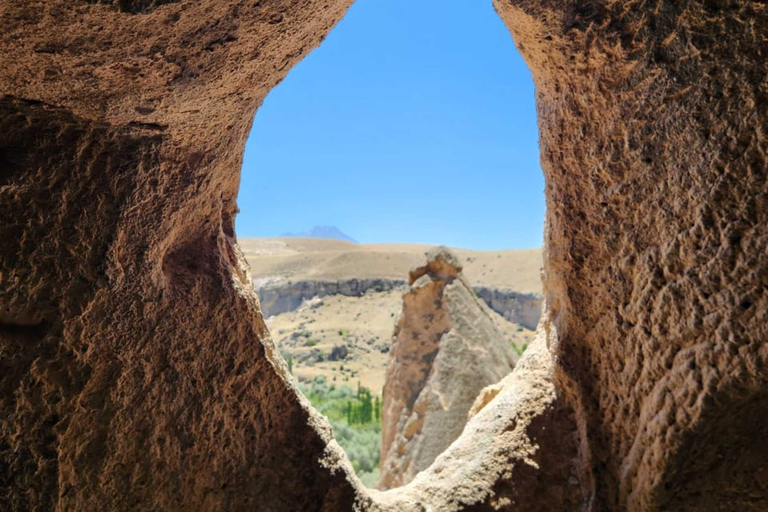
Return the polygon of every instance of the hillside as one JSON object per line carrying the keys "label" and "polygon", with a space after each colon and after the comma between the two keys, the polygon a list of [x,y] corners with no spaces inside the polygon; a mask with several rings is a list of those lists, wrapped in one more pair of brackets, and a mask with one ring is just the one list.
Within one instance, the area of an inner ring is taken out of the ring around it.
{"label": "hillside", "polygon": [[[340,280],[354,278],[360,279],[369,278],[406,279],[409,270],[423,262],[424,254],[431,246],[419,244],[356,244],[339,240],[306,238],[245,238],[238,241],[247,258],[257,287],[265,281],[286,280]],[[523,293],[541,294],[541,284],[540,271],[542,258],[541,249],[530,249],[487,251],[475,251],[464,249],[452,249],[464,264],[464,274],[472,285],[480,285],[495,288],[508,288]]]}
{"label": "hillside", "polygon": [[[304,281],[335,281],[375,279],[404,281],[393,288],[371,288],[356,296],[336,294],[299,300],[292,310],[269,316],[267,322],[273,338],[286,359],[290,358],[294,375],[306,383],[318,376],[325,376],[331,384],[346,384],[354,387],[359,382],[377,394],[382,390],[392,333],[402,305],[402,295],[407,289],[405,284],[410,268],[424,264],[424,253],[432,246],[413,244],[383,244],[365,245],[336,240],[280,237],[269,239],[242,239],[238,241],[246,255],[257,290]],[[464,273],[473,285],[514,290],[529,294],[540,294],[541,251],[537,249],[498,251],[477,251],[453,249],[465,266]],[[522,351],[534,335],[531,329],[491,312],[494,321],[517,351]]]}

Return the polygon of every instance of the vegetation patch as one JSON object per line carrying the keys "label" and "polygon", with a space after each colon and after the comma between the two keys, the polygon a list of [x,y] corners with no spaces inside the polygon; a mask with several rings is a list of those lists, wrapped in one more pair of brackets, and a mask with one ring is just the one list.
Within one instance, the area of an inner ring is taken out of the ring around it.
{"label": "vegetation patch", "polygon": [[373,487],[379,478],[379,464],[381,441],[381,397],[372,395],[371,391],[358,383],[357,391],[346,385],[329,384],[326,376],[317,376],[309,385],[299,384],[299,388],[318,411],[327,417],[333,429],[335,438],[346,452],[355,471],[365,485]]}

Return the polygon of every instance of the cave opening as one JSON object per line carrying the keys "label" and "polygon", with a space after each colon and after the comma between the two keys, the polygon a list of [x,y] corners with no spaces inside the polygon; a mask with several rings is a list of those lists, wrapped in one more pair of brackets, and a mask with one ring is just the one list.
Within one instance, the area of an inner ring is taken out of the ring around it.
{"label": "cave opening", "polygon": [[[257,113],[245,150],[236,221],[238,241],[247,259],[270,334],[299,389],[328,421],[361,481],[369,487],[394,488],[408,482],[461,433],[469,409],[481,389],[508,373],[533,337],[541,311],[541,253],[544,198],[532,78],[491,3],[358,0],[319,48],[302,60],[270,94]],[[469,363],[472,339],[500,339],[506,350],[484,347],[485,354]],[[476,295],[483,308],[467,313],[465,305]],[[447,256],[431,250],[435,246],[450,246]],[[458,369],[475,365],[483,377]],[[419,359],[418,369],[397,363]],[[468,26],[475,27],[470,35],[458,36]],[[434,403],[439,394],[447,403]],[[388,455],[405,451],[408,457]]]}
{"label": "cave opening", "polygon": [[[766,173],[764,50],[768,13],[761,2],[545,2],[521,0],[494,3],[531,68],[536,83],[548,208],[543,279],[547,302],[536,337],[512,372],[487,393],[458,439],[410,482],[386,494],[363,488],[321,414],[303,396],[268,331],[233,231],[243,150],[255,109],[295,64],[329,32],[353,1],[316,2],[219,0],[35,2],[4,1],[0,118],[0,228],[5,242],[0,260],[1,427],[0,444],[0,510],[415,510],[766,510],[765,424],[768,353],[766,345]],[[480,179],[483,165],[468,173],[430,175],[428,166],[407,169],[406,178],[363,166],[364,175],[388,177],[415,204],[436,197],[471,219],[471,184],[482,183],[485,227],[495,218],[492,192],[511,193],[507,183]],[[439,250],[408,277],[410,300],[434,305],[428,290],[461,293],[454,258]],[[410,6],[397,12],[400,21],[438,20],[444,5],[425,13]],[[452,40],[480,41],[466,30],[474,21],[465,13]],[[350,184],[312,161],[309,169],[332,183]],[[315,182],[273,164],[323,198]],[[464,189],[446,199],[441,187],[457,183]],[[366,193],[368,203],[382,197],[391,207],[393,195]],[[259,195],[241,197],[242,207],[259,204]],[[408,235],[421,217],[408,210]],[[370,242],[353,227],[340,226],[362,242]],[[442,146],[454,156],[459,144],[446,139]],[[400,399],[415,404],[419,397],[401,393]],[[400,40],[389,22],[387,40]],[[367,218],[357,203],[353,220]]]}

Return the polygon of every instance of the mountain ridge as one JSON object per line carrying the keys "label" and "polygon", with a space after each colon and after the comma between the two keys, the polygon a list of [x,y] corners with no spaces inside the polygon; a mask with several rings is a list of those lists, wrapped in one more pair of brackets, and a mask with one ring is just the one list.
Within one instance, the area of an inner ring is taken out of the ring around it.
{"label": "mountain ridge", "polygon": [[347,241],[353,243],[358,243],[356,240],[343,232],[335,226],[321,225],[317,225],[308,230],[296,233],[283,233],[280,237],[303,238],[310,238],[333,239]]}

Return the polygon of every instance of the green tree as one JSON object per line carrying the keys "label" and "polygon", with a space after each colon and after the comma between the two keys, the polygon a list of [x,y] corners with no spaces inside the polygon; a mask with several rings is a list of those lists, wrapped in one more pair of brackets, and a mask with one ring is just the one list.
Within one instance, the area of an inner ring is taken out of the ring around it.
{"label": "green tree", "polygon": [[373,418],[373,403],[371,395],[370,390],[364,388],[362,393],[361,402],[361,415],[362,423],[370,423]]}

